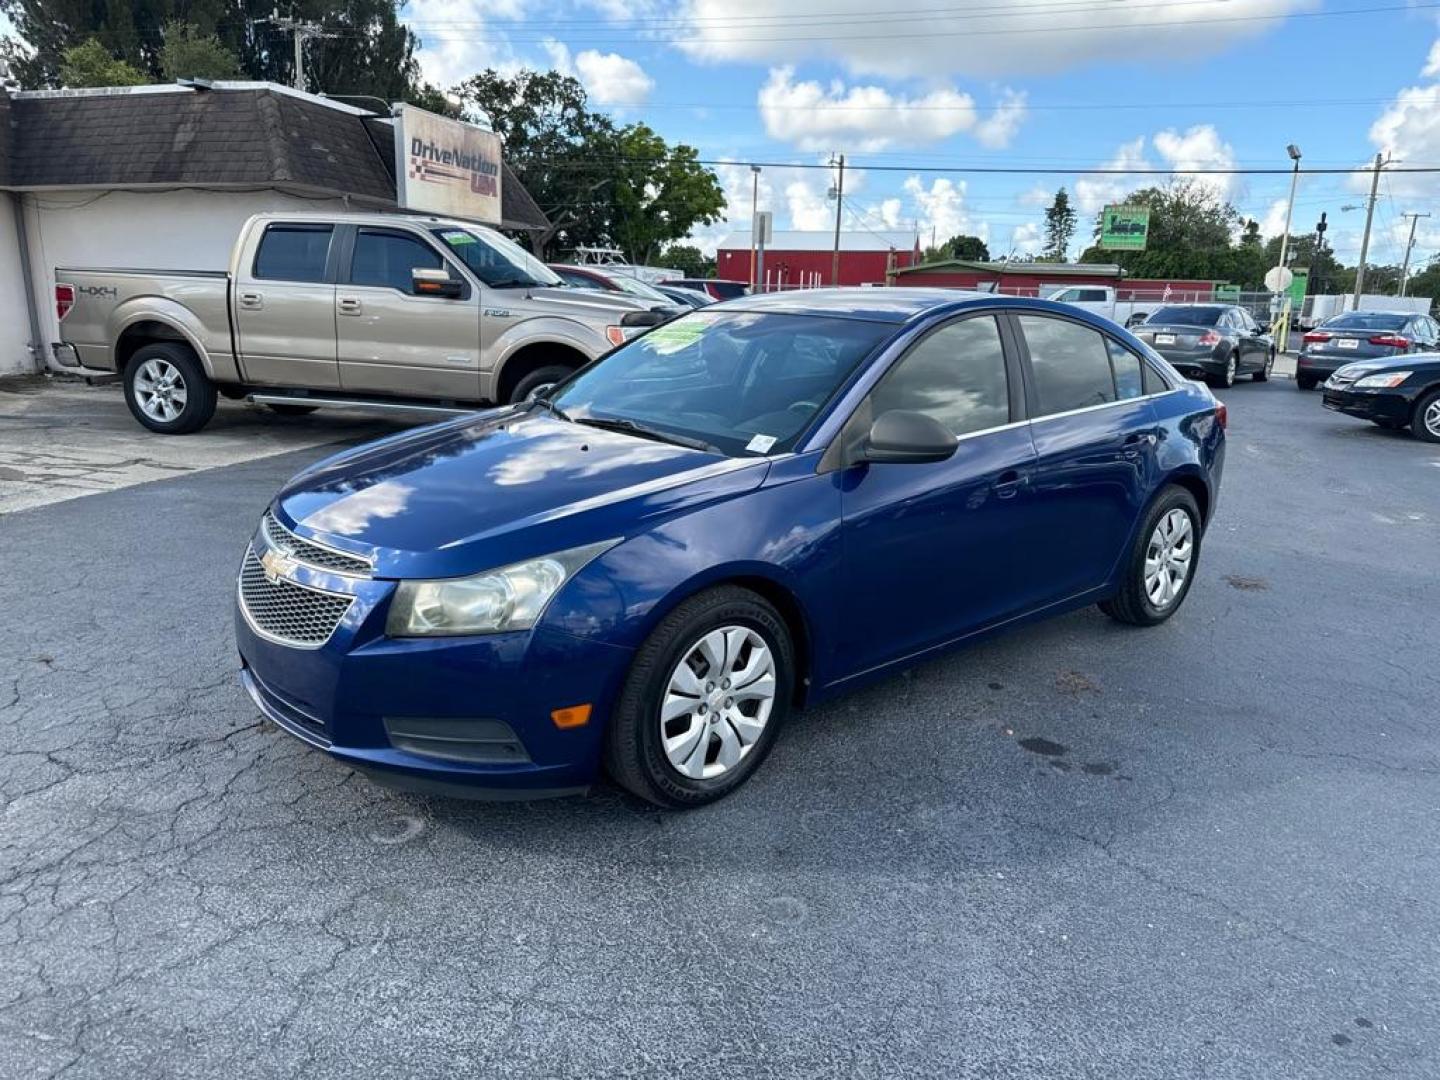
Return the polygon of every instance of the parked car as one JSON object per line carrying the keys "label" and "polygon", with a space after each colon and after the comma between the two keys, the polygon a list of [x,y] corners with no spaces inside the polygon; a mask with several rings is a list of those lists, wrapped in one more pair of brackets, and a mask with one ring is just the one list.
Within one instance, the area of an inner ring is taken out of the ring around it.
{"label": "parked car", "polygon": [[1203,378],[1213,385],[1228,387],[1233,385],[1239,374],[1250,374],[1257,383],[1268,380],[1275,357],[1275,346],[1269,333],[1258,325],[1248,311],[1241,306],[1218,304],[1162,305],[1135,332],[1137,337],[1149,344],[1184,375]]}
{"label": "parked car", "polygon": [[549,268],[567,285],[601,292],[622,294],[650,304],[653,310],[660,311],[669,318],[690,309],[661,292],[656,287],[634,277],[591,266],[584,267],[565,264],[550,264]]}
{"label": "parked car", "polygon": [[1429,354],[1369,360],[1348,364],[1336,371],[1323,385],[1323,403],[1326,408],[1373,422],[1385,428],[1398,430],[1407,428],[1421,441],[1440,443],[1440,354]]}
{"label": "parked car", "polygon": [[666,285],[655,285],[655,289],[677,304],[693,309],[703,308],[714,302],[712,298],[705,294],[698,291]]}
{"label": "parked car", "polygon": [[386,409],[422,407],[443,412],[465,411],[480,403],[521,401],[664,318],[644,300],[570,290],[540,262],[497,232],[471,223],[385,214],[301,215],[266,214],[250,218],[240,229],[228,273],[58,268],[56,294],[65,339],[61,350],[78,370],[119,373],[132,415],[150,431],[181,435],[202,429],[214,413],[217,395],[258,401],[287,416],[329,405]]}
{"label": "parked car", "polygon": [[1152,626],[1174,615],[1194,581],[1203,533],[1214,512],[1224,457],[1225,407],[1118,326],[1044,301],[890,288],[754,296],[685,315],[638,338],[532,401],[394,436],[316,463],[287,483],[266,512],[242,559],[235,624],[244,684],[261,711],[284,730],[389,783],[445,792],[516,797],[585,790],[603,767],[622,786],[660,805],[693,807],[729,793],[759,767],[791,709],[844,692],[986,632],[1095,603],[1121,622]]}
{"label": "parked car", "polygon": [[1297,358],[1296,385],[1300,390],[1309,390],[1341,368],[1357,361],[1435,350],[1440,336],[1440,324],[1427,315],[1401,311],[1385,312],[1346,312],[1328,319],[1319,327],[1304,334],[1301,351]]}
{"label": "parked car", "polygon": [[1098,314],[1128,328],[1143,323],[1150,313],[1159,305],[1154,301],[1118,300],[1116,291],[1112,286],[1090,285],[1052,288],[1046,298]]}
{"label": "parked car", "polygon": [[747,282],[723,279],[682,279],[665,280],[662,284],[701,292],[716,301],[724,301],[738,298],[749,294],[751,288]]}

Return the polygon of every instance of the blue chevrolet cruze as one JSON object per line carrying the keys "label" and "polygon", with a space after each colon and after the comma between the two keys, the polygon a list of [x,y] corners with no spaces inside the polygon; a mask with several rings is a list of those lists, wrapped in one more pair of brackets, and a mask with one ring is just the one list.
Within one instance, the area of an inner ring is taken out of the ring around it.
{"label": "blue chevrolet cruze", "polygon": [[1094,603],[1119,621],[1150,626],[1174,615],[1195,579],[1201,541],[1216,504],[1224,454],[1225,407],[1117,325],[1057,303],[941,291],[871,288],[751,297],[683,316],[615,350],[533,400],[397,435],[335,456],[295,476],[263,516],[239,572],[236,627],[244,684],[262,712],[283,729],[389,784],[462,795],[522,798],[586,790],[602,771],[639,796],[665,806],[692,807],[728,794],[760,766],[790,713],[986,633]]}

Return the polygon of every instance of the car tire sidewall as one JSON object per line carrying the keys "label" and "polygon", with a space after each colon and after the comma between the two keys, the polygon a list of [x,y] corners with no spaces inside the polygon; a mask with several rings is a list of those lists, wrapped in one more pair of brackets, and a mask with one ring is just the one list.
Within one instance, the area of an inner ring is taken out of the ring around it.
{"label": "car tire sidewall", "polygon": [[[681,606],[659,626],[639,652],[619,701],[609,736],[629,744],[611,748],[623,754],[629,750],[644,782],[640,790],[631,782],[625,786],[653,802],[672,807],[698,807],[721,798],[745,783],[766,759],[787,717],[794,692],[795,665],[794,648],[786,625],[770,605],[757,596],[736,588],[724,590],[727,595],[715,604],[694,603],[705,599],[704,594]],[[659,720],[660,703],[676,665],[705,633],[725,625],[743,626],[758,632],[770,649],[776,665],[776,696],[765,730],[740,763],[723,775],[706,781],[684,777],[672,768],[664,751]]]}
{"label": "car tire sidewall", "polygon": [[1424,418],[1426,410],[1432,406],[1440,397],[1440,389],[1436,389],[1424,395],[1416,404],[1411,425],[1412,434],[1419,440],[1431,443],[1440,443],[1440,434],[1433,433],[1426,427]]}
{"label": "car tire sidewall", "polygon": [[520,379],[512,390],[507,404],[523,403],[536,389],[559,382],[573,373],[573,368],[559,364],[545,366],[527,374]]}
{"label": "car tire sidewall", "polygon": [[[154,344],[139,348],[126,363],[122,379],[125,402],[138,423],[152,431],[164,434],[188,434],[199,430],[212,418],[216,405],[216,391],[195,354],[186,345]],[[135,392],[134,381],[141,367],[151,359],[163,360],[176,368],[184,382],[186,391],[186,406],[174,421],[159,421],[147,415],[141,407]]]}
{"label": "car tire sidewall", "polygon": [[[1198,574],[1203,544],[1203,528],[1197,502],[1192,494],[1184,488],[1173,484],[1166,486],[1147,509],[1129,554],[1117,594],[1100,605],[1106,613],[1127,624],[1139,626],[1154,626],[1171,618],[1183,605]],[[1149,600],[1144,581],[1144,561],[1150,538],[1161,518],[1174,508],[1183,509],[1190,517],[1194,540],[1190,569],[1178,597],[1164,609],[1159,609]]]}

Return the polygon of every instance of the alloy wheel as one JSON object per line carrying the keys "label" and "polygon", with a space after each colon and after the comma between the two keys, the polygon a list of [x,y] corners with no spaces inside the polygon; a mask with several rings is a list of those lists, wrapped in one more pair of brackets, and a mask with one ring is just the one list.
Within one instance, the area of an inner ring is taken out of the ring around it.
{"label": "alloy wheel", "polygon": [[156,421],[164,423],[174,422],[184,411],[187,401],[187,391],[184,378],[177,367],[164,359],[152,358],[142,364],[133,381],[133,389],[135,398],[145,415]]}
{"label": "alloy wheel", "polygon": [[1440,439],[1440,397],[1430,402],[1423,415],[1423,423],[1428,432]]}
{"label": "alloy wheel", "polygon": [[1177,507],[1168,511],[1157,524],[1148,543],[1144,566],[1145,591],[1151,604],[1158,610],[1165,610],[1177,600],[1189,576],[1194,552],[1194,526],[1188,513]]}
{"label": "alloy wheel", "polygon": [[1233,352],[1228,358],[1224,378],[1224,383],[1228,387],[1233,385],[1237,374],[1237,363],[1236,356]]}
{"label": "alloy wheel", "polygon": [[689,779],[712,779],[728,773],[748,754],[762,736],[775,703],[777,685],[774,655],[762,636],[750,627],[731,625],[709,631],[687,649],[670,676],[659,712],[661,742],[670,767]]}

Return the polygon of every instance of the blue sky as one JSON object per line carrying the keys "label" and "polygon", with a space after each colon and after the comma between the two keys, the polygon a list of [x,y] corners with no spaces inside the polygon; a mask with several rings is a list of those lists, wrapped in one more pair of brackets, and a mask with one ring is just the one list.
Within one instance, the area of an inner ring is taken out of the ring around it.
{"label": "blue sky", "polygon": [[[1306,166],[1351,166],[1387,149],[1408,165],[1440,165],[1440,4],[1347,0],[893,0],[888,9],[868,0],[413,0],[404,12],[425,45],[420,58],[429,77],[447,83],[484,66],[560,67],[581,77],[595,101],[624,119],[643,119],[671,140],[690,143],[715,160],[818,163],[841,151],[849,157],[847,228],[918,227],[924,240],[963,231],[983,235],[995,254],[1033,249],[1048,196],[1063,183],[1082,206],[1082,238],[1101,204],[1150,179],[1075,175],[991,176],[936,171],[939,166],[1288,166],[1286,143],[1300,144]],[[1440,176],[1391,174],[1382,181],[1371,261],[1400,262],[1407,210],[1436,213],[1420,223],[1416,259],[1440,250]],[[1340,208],[1363,200],[1365,180],[1302,175],[1294,231],[1310,230],[1322,209],[1330,214],[1329,238],[1343,259],[1356,256],[1364,213]],[[825,201],[826,171],[773,168],[764,172],[761,208],[774,210],[777,228],[825,227],[834,211]],[[1208,180],[1271,235],[1281,231],[1288,176],[1241,176]],[[735,223],[749,227],[750,171],[741,165],[720,167]],[[695,239],[708,245],[727,230],[723,225],[700,231]]]}

